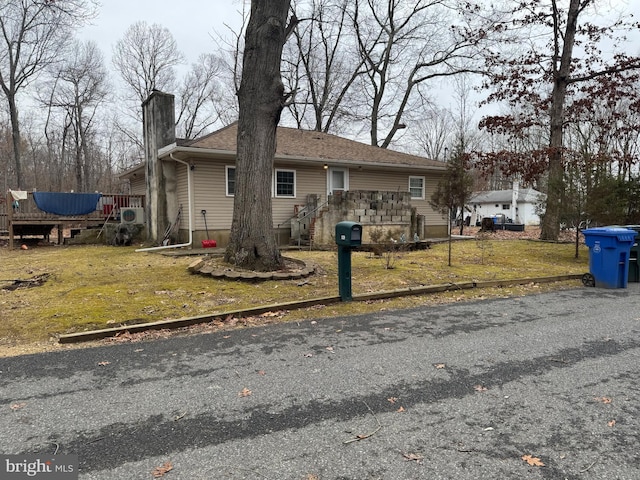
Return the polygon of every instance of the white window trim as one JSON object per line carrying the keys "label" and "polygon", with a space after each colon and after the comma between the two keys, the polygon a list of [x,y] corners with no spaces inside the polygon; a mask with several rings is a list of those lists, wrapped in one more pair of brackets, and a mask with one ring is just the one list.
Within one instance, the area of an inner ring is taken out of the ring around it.
{"label": "white window trim", "polygon": [[[279,168],[275,168],[273,175],[273,194],[275,198],[297,198],[297,177],[296,170],[292,169]],[[286,172],[293,173],[293,195],[282,195],[277,193],[277,176],[278,172]]]}
{"label": "white window trim", "polygon": [[[233,169],[235,174],[237,168],[233,165],[226,165],[225,168],[225,193],[227,197],[234,197],[234,194],[230,194],[229,191],[229,175],[228,173],[230,169]],[[237,186],[237,177],[236,178],[235,176],[234,181]]]}
{"label": "white window trim", "polygon": [[[423,200],[425,199],[426,191],[426,177],[424,176],[409,176],[408,182],[408,186],[410,194],[410,198],[412,199],[419,200]],[[411,180],[413,179],[420,179],[422,182],[422,191],[421,196],[413,196],[412,191]]]}
{"label": "white window trim", "polygon": [[332,179],[332,171],[340,171],[344,173],[344,189],[338,191],[344,192],[349,191],[349,169],[345,167],[329,167],[327,170],[327,195],[333,195],[334,191]]}

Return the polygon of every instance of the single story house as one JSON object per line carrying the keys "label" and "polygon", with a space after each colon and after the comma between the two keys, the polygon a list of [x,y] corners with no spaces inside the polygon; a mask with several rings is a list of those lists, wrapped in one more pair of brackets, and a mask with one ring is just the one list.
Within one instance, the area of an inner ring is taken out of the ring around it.
{"label": "single story house", "polygon": [[[429,206],[429,199],[445,169],[444,163],[417,156],[372,146],[326,133],[279,127],[277,131],[277,149],[271,178],[274,233],[280,244],[304,240],[317,245],[331,243],[335,224],[343,219],[363,223],[363,240],[367,240],[367,229],[377,226],[384,228],[401,228],[408,239],[447,236],[447,220]],[[176,236],[172,241],[198,244],[205,239],[216,240],[218,247],[228,244],[234,202],[237,127],[235,123],[197,139],[187,141],[175,138],[174,101],[173,95],[155,91],[143,104],[145,148],[145,163],[125,172],[122,177],[129,180],[132,194],[143,193],[147,196],[144,216],[147,226],[149,239],[159,244],[166,240],[166,233],[173,230]]]}
{"label": "single story house", "polygon": [[532,188],[519,188],[518,182],[514,182],[511,189],[474,192],[470,198],[467,209],[470,213],[471,218],[470,221],[473,226],[480,223],[483,217],[505,216],[508,221],[518,224],[529,225],[540,225],[540,218],[537,212],[540,203],[545,201],[546,195]]}

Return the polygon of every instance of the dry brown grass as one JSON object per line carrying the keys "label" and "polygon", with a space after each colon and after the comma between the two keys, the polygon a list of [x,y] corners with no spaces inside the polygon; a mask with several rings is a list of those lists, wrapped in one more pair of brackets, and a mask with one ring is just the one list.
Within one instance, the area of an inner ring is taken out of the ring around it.
{"label": "dry brown grass", "polygon": [[[219,313],[260,305],[338,295],[336,252],[296,251],[285,255],[316,262],[319,273],[305,280],[270,281],[255,283],[214,279],[188,273],[187,267],[194,257],[174,257],[152,253],[136,253],[133,247],[84,246],[58,247],[47,246],[21,250],[0,249],[2,270],[0,287],[9,285],[5,280],[26,279],[46,272],[52,275],[43,286],[0,291],[0,355],[30,351],[54,344],[60,334],[141,322]],[[553,244],[527,240],[480,241],[468,240],[454,242],[452,267],[447,266],[447,243],[438,244],[429,250],[399,253],[393,269],[385,270],[383,261],[366,252],[353,252],[353,294],[357,294],[417,286],[478,280],[507,279],[581,273],[588,271],[586,247],[581,246],[579,259],[574,259],[575,247],[571,244]],[[493,295],[517,295],[550,287],[528,286],[509,289],[477,290],[372,302],[352,302],[287,312],[277,316],[279,321],[285,321],[360,313],[413,306],[423,303],[454,301]]]}

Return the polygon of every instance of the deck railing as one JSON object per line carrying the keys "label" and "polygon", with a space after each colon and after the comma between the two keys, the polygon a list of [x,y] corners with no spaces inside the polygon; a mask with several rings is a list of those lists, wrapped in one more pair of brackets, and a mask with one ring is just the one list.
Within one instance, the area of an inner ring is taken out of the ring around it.
{"label": "deck railing", "polygon": [[25,200],[14,200],[10,192],[8,192],[6,198],[0,198],[0,232],[8,232],[11,222],[26,223],[30,221],[44,223],[49,221],[53,224],[77,221],[99,221],[116,220],[122,208],[145,207],[145,195],[102,194],[95,211],[86,215],[64,216],[47,213],[38,208],[33,198],[33,194],[29,192]]}

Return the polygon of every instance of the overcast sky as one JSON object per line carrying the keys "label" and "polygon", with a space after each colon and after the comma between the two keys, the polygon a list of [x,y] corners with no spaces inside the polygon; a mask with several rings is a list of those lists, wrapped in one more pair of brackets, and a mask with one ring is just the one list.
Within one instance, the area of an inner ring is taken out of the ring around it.
{"label": "overcast sky", "polygon": [[[168,28],[176,40],[179,48],[186,56],[189,64],[195,62],[201,53],[215,53],[216,47],[211,37],[215,31],[228,37],[230,33],[225,24],[232,26],[235,30],[239,29],[241,21],[239,12],[242,8],[242,0],[102,0],[99,15],[90,26],[83,28],[79,33],[80,38],[84,40],[90,39],[96,41],[104,54],[106,62],[110,64],[113,48],[116,42],[122,38],[127,28],[136,22],[143,20],[150,24],[157,23]],[[640,0],[600,0],[600,12],[606,14],[609,4],[634,13],[636,20],[640,20]],[[635,45],[635,49],[640,49],[640,45]]]}
{"label": "overcast sky", "polygon": [[242,22],[239,12],[242,8],[242,0],[102,0],[98,18],[93,20],[93,24],[82,29],[79,33],[81,40],[94,40],[104,53],[106,63],[110,65],[113,49],[117,41],[122,38],[128,27],[139,21],[145,21],[150,25],[156,23],[168,28],[177,42],[179,48],[186,56],[189,64],[195,62],[201,53],[214,53],[216,48],[212,38],[214,30],[229,37],[229,31],[224,24],[231,25],[237,30]]}
{"label": "overcast sky", "polygon": [[[128,27],[138,21],[144,20],[149,24],[158,23],[170,30],[177,42],[179,47],[187,56],[189,62],[195,61],[200,53],[212,51],[215,47],[210,37],[214,30],[227,35],[229,30],[223,25],[228,24],[238,30],[241,20],[239,12],[242,8],[242,0],[101,0],[102,5],[99,11],[99,16],[93,21],[94,25],[84,28],[80,33],[80,38],[95,40],[103,50],[106,57],[110,60],[112,49],[117,40],[121,38]],[[618,7],[635,14],[636,20],[640,20],[640,0],[600,0],[599,12],[606,15],[609,5]]]}
{"label": "overcast sky", "polygon": [[[185,54],[187,62],[180,70],[186,71],[191,63],[195,62],[201,53],[216,53],[217,47],[212,38],[215,31],[231,39],[231,34],[225,24],[230,26],[236,31],[240,29],[243,0],[102,0],[99,15],[90,26],[84,28],[78,33],[81,40],[92,40],[96,42],[104,54],[107,67],[111,73],[111,81],[117,84],[120,80],[112,68],[111,59],[115,43],[122,38],[127,28],[136,22],[143,20],[150,24],[157,23],[169,29],[176,41],[180,50]],[[640,21],[640,0],[599,0],[598,5],[599,13],[604,15],[616,9],[633,13],[636,21]],[[631,53],[637,54],[640,49],[640,31],[633,36],[639,41],[629,43],[628,48],[632,49]],[[434,84],[433,89],[447,88]],[[441,105],[446,108],[452,105]]]}

